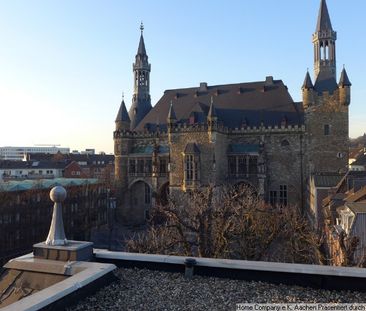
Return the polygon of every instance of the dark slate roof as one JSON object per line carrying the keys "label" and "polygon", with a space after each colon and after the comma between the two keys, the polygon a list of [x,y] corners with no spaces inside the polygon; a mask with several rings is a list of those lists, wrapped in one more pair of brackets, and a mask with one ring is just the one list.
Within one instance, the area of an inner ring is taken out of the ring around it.
{"label": "dark slate roof", "polygon": [[328,72],[324,71],[320,71],[316,79],[315,86],[314,84],[314,89],[319,93],[321,93],[325,91],[329,91],[329,93],[333,93],[338,87],[338,85],[333,75],[330,75]]}
{"label": "dark slate roof", "polygon": [[256,144],[230,144],[228,148],[228,154],[239,154],[254,153],[258,153],[260,149],[260,145]]}
{"label": "dark slate roof", "polygon": [[265,81],[257,82],[222,85],[209,86],[204,90],[197,87],[169,90],[165,91],[163,96],[153,108],[141,121],[136,128],[137,131],[141,131],[145,128],[153,132],[158,122],[162,128],[166,122],[171,100],[173,101],[175,114],[179,123],[187,123],[193,114],[196,123],[206,123],[212,96],[215,103],[215,108],[219,124],[232,128],[241,127],[245,122],[247,126],[259,126],[262,122],[266,126],[270,126],[280,125],[285,115],[288,125],[298,125],[303,124],[303,109],[301,103],[295,103],[291,97],[286,87],[281,80],[274,80],[270,86]]}
{"label": "dark slate roof", "polygon": [[337,186],[337,185],[341,180],[343,176],[338,174],[320,174],[318,175],[314,175],[314,182],[316,187],[324,187],[329,188]]}
{"label": "dark slate roof", "polygon": [[310,76],[308,71],[307,71],[304,81],[302,88],[305,89],[312,89],[314,87]]}
{"label": "dark slate roof", "polygon": [[321,1],[318,18],[316,29],[316,32],[319,32],[327,30],[333,30],[332,27],[330,18],[326,2],[325,0],[321,0]]}
{"label": "dark slate roof", "polygon": [[34,161],[17,161],[3,160],[5,161],[0,161],[0,169],[45,169],[43,168],[49,169],[47,168],[54,169],[63,169],[70,162],[60,161],[56,161],[58,162],[48,160]]}
{"label": "dark slate roof", "polygon": [[195,143],[188,143],[186,146],[184,153],[187,154],[200,154],[200,151],[198,147]]}
{"label": "dark slate roof", "polygon": [[143,35],[141,33],[138,49],[137,54],[140,55],[146,55],[146,51],[144,41]]}
{"label": "dark slate roof", "polygon": [[352,85],[349,79],[346,71],[344,67],[341,73],[339,84],[339,86],[343,86],[342,87],[346,86],[350,86]]}
{"label": "dark slate roof", "polygon": [[122,100],[117,116],[115,122],[121,121],[124,122],[130,122],[130,120],[129,116],[127,112],[126,106],[124,100]]}

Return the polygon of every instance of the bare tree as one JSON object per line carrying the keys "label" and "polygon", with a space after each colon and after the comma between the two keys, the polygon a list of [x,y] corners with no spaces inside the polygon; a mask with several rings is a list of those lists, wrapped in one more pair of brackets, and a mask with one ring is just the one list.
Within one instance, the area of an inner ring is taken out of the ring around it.
{"label": "bare tree", "polygon": [[155,206],[147,231],[136,236],[127,242],[128,251],[139,252],[148,252],[217,258],[232,258],[239,259],[318,263],[320,262],[319,244],[309,225],[301,215],[300,211],[294,207],[269,206],[255,194],[250,187],[243,185],[237,187],[223,186],[219,187],[209,186],[183,194],[179,192],[171,195],[167,206]]}

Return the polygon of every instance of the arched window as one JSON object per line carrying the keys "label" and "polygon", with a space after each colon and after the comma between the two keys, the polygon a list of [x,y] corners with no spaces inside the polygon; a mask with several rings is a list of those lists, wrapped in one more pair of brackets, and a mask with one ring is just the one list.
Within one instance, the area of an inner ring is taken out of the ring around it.
{"label": "arched window", "polygon": [[281,147],[289,147],[290,144],[288,140],[287,139],[283,139],[281,142]]}
{"label": "arched window", "polygon": [[200,174],[200,152],[196,144],[194,143],[189,143],[186,147],[184,153],[184,187],[194,187],[199,184]]}

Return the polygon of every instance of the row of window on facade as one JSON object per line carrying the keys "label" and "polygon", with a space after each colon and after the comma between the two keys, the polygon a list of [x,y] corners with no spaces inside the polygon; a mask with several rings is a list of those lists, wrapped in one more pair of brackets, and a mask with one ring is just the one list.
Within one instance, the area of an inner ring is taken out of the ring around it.
{"label": "row of window on facade", "polygon": [[[151,175],[153,170],[153,166],[152,159],[150,158],[138,158],[136,159],[129,159],[129,174],[132,175]],[[157,172],[161,175],[167,174],[168,170],[168,159],[166,158],[160,158],[158,162],[158,167]]]}
{"label": "row of window on facade", "polygon": [[277,205],[286,206],[288,205],[288,189],[287,185],[280,185],[279,188],[279,190],[270,190],[269,193],[269,203],[273,206]]}
{"label": "row of window on facade", "polygon": [[232,177],[247,177],[255,175],[257,175],[258,171],[258,157],[256,156],[245,155],[242,155],[238,156],[229,156],[228,159],[229,175]]}

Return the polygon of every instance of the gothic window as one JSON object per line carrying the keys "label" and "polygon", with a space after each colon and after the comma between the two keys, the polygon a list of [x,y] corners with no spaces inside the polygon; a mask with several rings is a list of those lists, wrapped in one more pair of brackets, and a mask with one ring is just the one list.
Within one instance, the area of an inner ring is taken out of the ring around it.
{"label": "gothic window", "polygon": [[199,174],[199,168],[200,170],[199,164],[200,158],[199,154],[200,154],[199,150],[196,144],[192,143],[188,143],[185,149],[184,156],[184,181],[185,185],[195,185],[195,182],[198,182],[200,177]]}
{"label": "gothic window", "polygon": [[229,174],[232,175],[236,175],[236,158],[235,156],[231,156],[228,158],[229,170]]}
{"label": "gothic window", "polygon": [[257,174],[257,157],[255,157],[251,156],[250,158],[249,156],[249,174],[253,175]]}
{"label": "gothic window", "polygon": [[324,126],[324,134],[325,136],[329,136],[330,134],[330,125],[326,124]]}
{"label": "gothic window", "polygon": [[151,190],[149,185],[145,183],[145,204],[150,204],[151,202]]}
{"label": "gothic window", "polygon": [[139,174],[143,174],[144,172],[144,160],[142,159],[138,159],[137,162],[137,173]]}
{"label": "gothic window", "polygon": [[167,172],[167,160],[165,159],[160,159],[159,168],[159,173],[162,174],[166,174]]}
{"label": "gothic window", "polygon": [[129,173],[131,174],[135,174],[136,172],[136,166],[135,159],[130,159],[129,162]]}
{"label": "gothic window", "polygon": [[194,156],[192,155],[186,155],[185,158],[186,156],[185,160],[186,180],[189,181],[193,180],[194,172]]}
{"label": "gothic window", "polygon": [[242,156],[241,155],[238,159],[238,174],[241,175],[246,175],[247,172],[247,168],[246,157]]}
{"label": "gothic window", "polygon": [[288,204],[288,198],[287,185],[280,185],[279,198],[279,204],[285,206]]}
{"label": "gothic window", "polygon": [[145,162],[145,167],[146,167],[145,171],[147,174],[151,174],[152,172],[152,161],[151,159],[147,159]]}
{"label": "gothic window", "polygon": [[269,201],[272,206],[275,206],[277,203],[277,191],[275,191],[271,190],[269,193]]}

